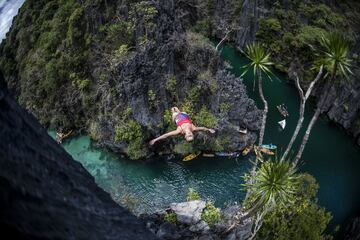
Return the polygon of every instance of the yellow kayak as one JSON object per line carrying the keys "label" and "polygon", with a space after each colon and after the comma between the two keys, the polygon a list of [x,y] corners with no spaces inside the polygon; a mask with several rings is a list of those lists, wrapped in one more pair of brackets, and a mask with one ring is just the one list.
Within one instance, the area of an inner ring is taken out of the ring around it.
{"label": "yellow kayak", "polygon": [[201,152],[194,152],[196,153],[191,153],[191,154],[185,157],[184,157],[182,161],[189,161],[194,159],[199,156]]}
{"label": "yellow kayak", "polygon": [[245,156],[253,149],[253,145],[251,145],[247,146],[242,152],[242,155]]}

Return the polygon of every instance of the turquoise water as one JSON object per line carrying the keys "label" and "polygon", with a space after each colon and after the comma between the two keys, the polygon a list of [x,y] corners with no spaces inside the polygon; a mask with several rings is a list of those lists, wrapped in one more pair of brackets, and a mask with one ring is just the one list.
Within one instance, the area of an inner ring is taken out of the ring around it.
{"label": "turquoise water", "polygon": [[[93,175],[98,185],[110,193],[116,201],[126,205],[136,213],[153,211],[175,201],[185,201],[187,189],[191,187],[196,189],[204,199],[212,199],[218,207],[230,202],[240,202],[244,196],[244,192],[241,190],[242,176],[251,166],[249,157],[229,158],[201,158],[188,162],[183,162],[177,158],[169,159],[163,158],[153,159],[149,162],[143,162],[131,161],[102,150],[92,147],[88,136],[78,136],[62,143],[63,147]],[[305,150],[301,170],[307,171],[316,177],[320,185],[318,197],[321,205],[334,214],[333,224],[344,223],[349,217],[359,213],[360,190],[358,186],[360,179],[360,149],[339,129],[331,125],[325,118],[321,118],[316,125]],[[277,72],[278,79],[265,82],[264,87],[265,95],[269,102],[269,112],[264,142],[276,144],[281,149],[285,148],[295,127],[298,115],[299,98],[297,90],[290,85],[285,83],[286,78]],[[222,57],[230,63],[233,67],[230,71],[239,76],[242,72],[241,68],[247,61],[231,47],[227,46],[222,51]],[[285,102],[291,115],[287,119],[287,125],[284,131],[281,131],[277,122],[283,119],[276,109],[276,105]],[[258,106],[262,108],[261,102],[256,91],[252,92],[252,85],[251,76],[245,76],[244,81],[248,88],[249,95],[257,102]],[[306,125],[313,112],[309,106],[306,110]],[[49,133],[54,137],[54,132]]]}
{"label": "turquoise water", "polygon": [[[240,190],[242,181],[241,176],[251,166],[249,161],[245,158],[206,158],[200,157],[193,161],[185,162],[178,158],[168,159],[162,158],[154,159],[150,162],[144,162],[128,160],[117,156],[106,151],[94,148],[91,145],[90,138],[86,136],[77,136],[63,143],[62,146],[94,176],[97,184],[110,193],[115,200],[130,207],[135,213],[148,212],[154,211],[167,205],[172,202],[185,201],[187,192],[190,187],[196,189],[204,199],[209,199],[214,201],[219,207],[226,203],[242,200],[244,192]],[[55,132],[50,131],[50,136],[55,137]]]}

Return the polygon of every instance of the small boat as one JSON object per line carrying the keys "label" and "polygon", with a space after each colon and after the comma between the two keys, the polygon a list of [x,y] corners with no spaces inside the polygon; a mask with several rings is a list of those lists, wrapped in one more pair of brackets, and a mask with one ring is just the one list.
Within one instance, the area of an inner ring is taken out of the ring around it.
{"label": "small boat", "polygon": [[277,108],[279,112],[280,112],[283,117],[288,117],[289,116],[288,112],[283,104],[282,105],[278,105]]}
{"label": "small boat", "polygon": [[262,147],[270,150],[274,150],[277,149],[277,146],[272,144],[272,143],[268,144],[263,144]]}
{"label": "small boat", "polygon": [[238,154],[235,152],[216,152],[215,154],[216,156],[225,157],[230,157],[235,156]]}
{"label": "small boat", "polygon": [[214,157],[215,155],[211,153],[203,153],[202,156],[205,157]]}
{"label": "small boat", "polygon": [[251,145],[247,146],[242,152],[242,155],[245,156],[253,149],[253,145]]}
{"label": "small boat", "polygon": [[271,150],[261,147],[259,147],[259,150],[263,153],[267,154],[268,155],[274,155],[274,151],[273,153]]}
{"label": "small boat", "polygon": [[183,158],[182,161],[189,161],[194,159],[199,156],[201,152],[194,152],[196,153],[192,153]]}
{"label": "small boat", "polygon": [[278,122],[278,124],[282,127],[280,128],[285,129],[286,124],[286,120],[285,119],[283,120]]}

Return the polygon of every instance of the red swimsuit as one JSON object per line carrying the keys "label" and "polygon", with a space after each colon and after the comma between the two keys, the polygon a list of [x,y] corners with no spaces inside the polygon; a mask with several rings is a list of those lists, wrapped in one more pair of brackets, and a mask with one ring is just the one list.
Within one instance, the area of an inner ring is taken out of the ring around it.
{"label": "red swimsuit", "polygon": [[182,113],[177,114],[175,118],[175,120],[176,126],[180,126],[181,128],[181,125],[185,124],[183,123],[188,123],[192,124],[192,122],[189,117],[186,113],[180,112]]}

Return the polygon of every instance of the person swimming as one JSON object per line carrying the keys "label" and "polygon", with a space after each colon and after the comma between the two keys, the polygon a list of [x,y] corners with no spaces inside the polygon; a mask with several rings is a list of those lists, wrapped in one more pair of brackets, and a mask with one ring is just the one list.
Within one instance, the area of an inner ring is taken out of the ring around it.
{"label": "person swimming", "polygon": [[211,133],[215,133],[215,130],[204,127],[196,127],[191,120],[187,113],[183,112],[179,112],[181,111],[176,107],[172,107],[174,108],[171,108],[172,118],[175,123],[177,127],[177,129],[173,131],[164,134],[150,141],[150,145],[152,145],[159,140],[166,139],[167,137],[174,136],[181,134],[184,135],[186,141],[190,142],[193,141],[194,137],[193,132],[200,131],[207,131]]}

